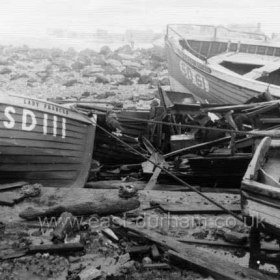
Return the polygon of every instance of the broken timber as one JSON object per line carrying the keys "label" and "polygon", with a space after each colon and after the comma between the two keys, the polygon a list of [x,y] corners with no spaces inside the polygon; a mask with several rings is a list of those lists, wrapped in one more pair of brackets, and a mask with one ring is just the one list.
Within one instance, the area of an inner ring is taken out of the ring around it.
{"label": "broken timber", "polygon": [[101,200],[91,201],[69,205],[64,205],[62,204],[45,209],[35,208],[31,207],[27,208],[19,214],[20,217],[27,220],[33,220],[37,218],[53,216],[58,216],[65,212],[69,212],[76,216],[83,215],[89,215],[93,214],[104,215],[108,215],[116,213],[120,213],[135,209],[140,206],[140,202],[136,199],[121,199],[121,198],[113,200],[105,198]]}
{"label": "broken timber", "polygon": [[[190,205],[174,203],[172,204],[168,204],[160,203],[159,206],[160,209],[165,212],[176,215],[181,214],[218,214],[227,213],[222,209],[214,205],[210,204],[197,205],[191,204]],[[240,205],[235,204],[233,205],[225,205],[225,207],[229,210],[235,213],[240,213],[241,209]]]}
{"label": "broken timber", "polygon": [[116,217],[112,218],[113,223],[118,225],[130,231],[134,232],[151,241],[165,248],[169,249],[168,253],[170,257],[176,258],[186,263],[191,266],[191,268],[201,271],[203,271],[209,274],[217,279],[226,280],[241,280],[239,279],[248,280],[262,280],[264,279],[269,280],[276,279],[258,271],[248,268],[243,267],[237,264],[229,262],[223,259],[203,250],[194,247],[190,245],[183,244],[170,237],[159,234],[148,229],[139,228],[135,225],[128,223],[128,222]]}

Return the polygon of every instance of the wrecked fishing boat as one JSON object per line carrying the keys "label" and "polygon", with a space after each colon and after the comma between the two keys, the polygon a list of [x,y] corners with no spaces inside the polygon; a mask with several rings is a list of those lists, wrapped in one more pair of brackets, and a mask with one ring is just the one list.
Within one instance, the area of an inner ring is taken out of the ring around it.
{"label": "wrecked fishing boat", "polygon": [[94,141],[95,130],[95,126],[93,121],[87,117],[70,109],[52,103],[30,98],[12,95],[1,95],[0,100],[0,177],[1,183],[13,182],[24,180],[31,183],[33,182],[40,183],[44,186],[64,187],[80,187],[84,185],[87,179],[91,160]]}
{"label": "wrecked fishing boat", "polygon": [[245,174],[242,181],[241,188],[241,207],[244,220],[250,228],[250,252],[249,267],[254,268],[258,268],[260,264],[269,263],[274,264],[279,270],[279,254],[267,254],[261,251],[261,232],[269,235],[271,239],[279,240],[280,232],[280,205],[279,207],[280,196],[279,169],[280,165],[279,140],[273,139],[269,137],[265,137],[261,141],[257,148]]}
{"label": "wrecked fishing boat", "polygon": [[221,26],[199,25],[170,25],[167,27],[166,42],[166,46],[171,89],[176,91],[192,93],[197,100],[202,103],[229,104],[242,104],[259,98],[266,100],[280,97],[280,45],[271,41],[263,34],[234,31]]}
{"label": "wrecked fishing boat", "polygon": [[242,210],[244,216],[255,220],[265,225],[265,228],[272,229],[274,233],[278,232],[280,235],[280,209],[279,205],[280,197],[280,188],[279,177],[280,179],[279,169],[280,165],[279,140],[273,140],[269,137],[265,137],[260,143],[257,148],[245,174],[242,181],[241,192],[242,202],[241,200]]}

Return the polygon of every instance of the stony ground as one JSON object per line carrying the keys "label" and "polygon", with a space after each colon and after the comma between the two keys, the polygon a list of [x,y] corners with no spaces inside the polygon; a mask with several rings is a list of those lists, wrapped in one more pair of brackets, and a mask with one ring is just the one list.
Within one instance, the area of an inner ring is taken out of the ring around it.
{"label": "stony ground", "polygon": [[71,48],[66,51],[58,49],[33,49],[26,46],[21,47],[3,46],[0,47],[0,90],[2,94],[7,93],[13,93],[33,97],[47,99],[54,98],[69,99],[69,98],[78,100],[83,99],[90,101],[96,100],[101,101],[119,101],[128,106],[136,103],[140,107],[146,106],[148,101],[152,100],[156,94],[157,84],[166,85],[169,83],[165,57],[163,48],[157,47],[146,49],[132,49],[127,45],[114,51],[107,46],[102,47],[99,52],[87,49],[78,52]]}

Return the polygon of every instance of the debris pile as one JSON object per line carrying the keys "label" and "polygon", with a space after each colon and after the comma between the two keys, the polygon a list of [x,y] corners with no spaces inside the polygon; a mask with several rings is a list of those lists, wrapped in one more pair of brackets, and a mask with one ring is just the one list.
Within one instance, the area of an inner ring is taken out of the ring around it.
{"label": "debris pile", "polygon": [[[240,195],[240,184],[257,144],[263,136],[279,137],[279,101],[258,99],[244,105],[219,106],[195,103],[191,95],[167,91],[159,85],[168,85],[165,55],[155,53],[158,49],[138,50],[125,46],[114,51],[104,46],[99,53],[91,50],[75,51],[33,49],[25,46],[21,48],[0,47],[0,80],[4,91],[28,94],[32,97],[47,97],[57,103],[62,104],[90,117],[97,115],[93,157],[89,176],[84,188],[52,188],[23,181],[0,185],[0,279],[66,279],[70,280],[117,279],[209,279],[274,279],[269,273],[247,268],[250,245],[249,226],[243,223]],[[274,261],[280,255],[274,239],[264,234],[260,236],[262,252],[275,255]],[[277,265],[270,271],[275,272]]]}

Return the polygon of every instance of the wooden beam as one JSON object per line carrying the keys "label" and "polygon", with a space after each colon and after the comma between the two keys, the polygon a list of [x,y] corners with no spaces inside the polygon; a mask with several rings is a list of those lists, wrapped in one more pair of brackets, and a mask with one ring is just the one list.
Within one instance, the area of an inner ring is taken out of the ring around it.
{"label": "wooden beam", "polygon": [[43,217],[51,217],[49,216],[55,217],[59,216],[64,212],[69,212],[76,216],[96,214],[101,215],[107,215],[124,212],[136,209],[140,206],[139,200],[133,198],[127,199],[115,198],[117,199],[108,199],[104,198],[98,199],[98,197],[95,201],[91,201],[79,203],[73,203],[70,205],[61,203],[46,209],[29,207],[22,211],[19,215],[22,218],[28,220],[32,220]]}
{"label": "wooden beam", "polygon": [[180,261],[188,265],[189,268],[201,272],[203,272],[212,276],[218,280],[257,280],[265,279],[267,280],[278,279],[271,276],[264,274],[259,271],[241,266],[237,264],[233,263],[217,257],[214,255],[205,251],[199,250],[193,248],[187,252],[181,253],[171,250],[168,251],[169,257],[174,260]]}
{"label": "wooden beam", "polygon": [[0,191],[4,191],[17,188],[21,187],[28,184],[28,183],[24,181],[21,181],[12,183],[5,184],[1,184],[0,187]]}
{"label": "wooden beam", "polygon": [[199,144],[198,144],[175,151],[169,153],[164,155],[163,157],[166,159],[167,158],[178,155],[182,153],[187,153],[192,152],[196,150],[207,148],[209,148],[216,145],[228,142],[231,138],[231,136],[227,136],[213,141],[206,142]]}
{"label": "wooden beam", "polygon": [[112,217],[112,221],[113,223],[138,234],[147,239],[159,245],[164,248],[169,249],[168,253],[170,257],[175,258],[175,257],[191,266],[194,269],[200,272],[204,271],[217,279],[226,280],[241,280],[239,279],[248,280],[264,280],[262,279],[270,280],[275,279],[260,272],[249,268],[243,267],[237,264],[228,261],[204,250],[196,248],[191,245],[183,244],[177,241],[173,238],[168,236],[164,236],[148,229],[144,229],[143,226],[139,227],[117,217]]}
{"label": "wooden beam", "polygon": [[[198,239],[185,237],[183,238],[179,238],[176,240],[182,243],[199,245],[204,246],[219,247],[238,248],[248,249],[250,248],[250,244],[248,243],[242,244],[232,243],[227,241],[221,240],[214,240]],[[280,250],[279,246],[269,243],[262,243],[261,249],[262,251],[273,252],[279,252]]]}
{"label": "wooden beam", "polygon": [[277,108],[279,107],[279,103],[278,102],[276,103],[267,105],[260,108],[251,112],[246,114],[249,117],[253,117],[262,113],[264,113],[272,110],[273,109]]}
{"label": "wooden beam", "polygon": [[[161,203],[160,205],[159,203],[159,207],[162,211],[167,212],[174,215],[185,214],[221,214],[226,212],[222,210],[222,209],[214,205],[210,204],[204,205],[192,204],[188,205],[180,204],[165,204]],[[240,213],[241,209],[240,205],[224,205],[227,209],[235,213]]]}

